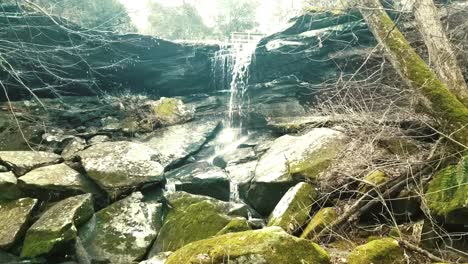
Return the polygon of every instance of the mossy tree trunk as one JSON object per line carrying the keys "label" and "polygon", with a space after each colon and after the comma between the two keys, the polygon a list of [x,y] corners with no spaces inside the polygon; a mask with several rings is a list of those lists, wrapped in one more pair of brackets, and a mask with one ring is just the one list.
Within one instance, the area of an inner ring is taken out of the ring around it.
{"label": "mossy tree trunk", "polygon": [[396,26],[384,9],[379,0],[359,0],[360,10],[364,17],[369,27],[380,44],[385,48],[387,56],[395,68],[409,87],[426,99],[428,106],[426,112],[439,122],[439,129],[443,134],[462,146],[463,150],[467,150],[468,142],[468,110],[437,76],[414,50]]}
{"label": "mossy tree trunk", "polygon": [[418,28],[428,49],[431,67],[432,67],[440,79],[442,81],[446,84],[448,89],[468,108],[468,89],[466,85],[462,71],[458,63],[450,42],[443,28],[438,12],[437,8],[434,4],[433,0],[415,0],[413,7],[413,12],[415,16],[415,20]]}

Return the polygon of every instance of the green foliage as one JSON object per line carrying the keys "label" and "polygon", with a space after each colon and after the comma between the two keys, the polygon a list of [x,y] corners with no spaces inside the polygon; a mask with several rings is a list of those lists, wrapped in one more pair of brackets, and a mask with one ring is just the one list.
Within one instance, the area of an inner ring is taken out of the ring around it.
{"label": "green foliage", "polygon": [[53,15],[63,17],[83,27],[92,29],[110,31],[116,31],[122,33],[136,31],[125,8],[118,0],[101,0],[97,1],[91,0],[40,0],[36,3]]}
{"label": "green foliage", "polygon": [[214,30],[218,37],[224,37],[228,38],[232,32],[244,32],[249,30],[253,30],[257,25],[256,18],[256,10],[259,4],[257,1],[247,0],[231,1],[233,0],[220,0],[220,13],[216,20],[216,27]]}
{"label": "green foliage", "polygon": [[205,25],[201,16],[193,5],[185,3],[181,6],[175,7],[166,7],[153,1],[150,6],[151,12],[149,19],[151,26],[151,33],[159,37],[170,39],[182,39],[186,40],[205,39],[211,34],[211,30]]}

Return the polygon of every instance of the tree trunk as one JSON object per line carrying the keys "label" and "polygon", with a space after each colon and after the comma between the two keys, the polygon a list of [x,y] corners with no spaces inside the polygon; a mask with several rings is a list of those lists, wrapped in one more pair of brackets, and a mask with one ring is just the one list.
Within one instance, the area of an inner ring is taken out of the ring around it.
{"label": "tree trunk", "polygon": [[458,64],[450,42],[444,30],[436,7],[434,4],[433,0],[415,0],[413,7],[413,11],[418,28],[428,49],[431,67],[436,73],[441,81],[445,83],[450,91],[468,108],[468,89],[466,85],[462,71]]}
{"label": "tree trunk", "polygon": [[380,44],[385,48],[387,56],[404,81],[406,81],[409,87],[425,98],[429,105],[427,113],[440,123],[439,129],[446,136],[458,143],[464,150],[468,150],[468,110],[437,76],[421,58],[410,45],[401,32],[397,29],[395,24],[385,11],[379,0],[360,0],[360,10],[364,17],[369,27]]}

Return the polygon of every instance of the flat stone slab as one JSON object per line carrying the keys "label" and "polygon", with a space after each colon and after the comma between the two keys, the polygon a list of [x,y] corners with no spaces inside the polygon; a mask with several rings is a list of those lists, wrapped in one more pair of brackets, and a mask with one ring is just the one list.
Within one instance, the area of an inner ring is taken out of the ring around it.
{"label": "flat stone slab", "polygon": [[198,151],[203,145],[209,137],[213,135],[221,123],[217,121],[205,121],[201,120],[159,129],[152,133],[144,139],[140,140],[143,144],[158,152],[157,160],[166,168],[177,164],[185,158]]}
{"label": "flat stone slab", "polygon": [[80,194],[88,193],[99,194],[100,192],[98,187],[90,179],[71,168],[64,163],[39,168],[32,171],[19,178],[19,183],[26,193],[28,193],[35,197],[45,200],[55,200]]}
{"label": "flat stone slab", "polygon": [[157,160],[159,152],[145,145],[132,142],[121,141],[119,142],[107,142],[94,145],[83,151],[77,154],[81,159],[82,164],[86,171],[87,175],[91,178],[113,198],[133,188],[137,188],[148,183],[157,183],[163,181],[163,167]]}
{"label": "flat stone slab", "polygon": [[56,154],[47,152],[25,151],[0,151],[0,164],[4,165],[11,169],[15,174],[17,176],[21,176],[34,169],[45,166],[58,163],[62,160],[61,156]]}

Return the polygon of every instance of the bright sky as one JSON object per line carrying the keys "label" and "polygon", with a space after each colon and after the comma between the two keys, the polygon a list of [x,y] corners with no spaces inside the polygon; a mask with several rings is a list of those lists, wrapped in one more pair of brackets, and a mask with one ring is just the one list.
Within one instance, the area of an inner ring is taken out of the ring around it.
{"label": "bright sky", "polygon": [[[125,5],[133,22],[141,33],[148,33],[148,18],[150,14],[150,10],[147,8],[147,4],[152,1],[156,1],[161,4],[168,6],[177,6],[182,4],[184,0],[118,0]],[[274,10],[275,6],[271,4],[273,0],[259,0],[260,6],[257,11],[257,20],[259,23],[259,30],[264,33],[270,33],[275,30],[276,30],[281,26],[279,22],[273,19]],[[217,15],[217,0],[185,0],[187,2],[194,4],[207,25],[212,26],[214,22],[214,19]],[[277,0],[286,8],[298,7],[306,0]]]}

